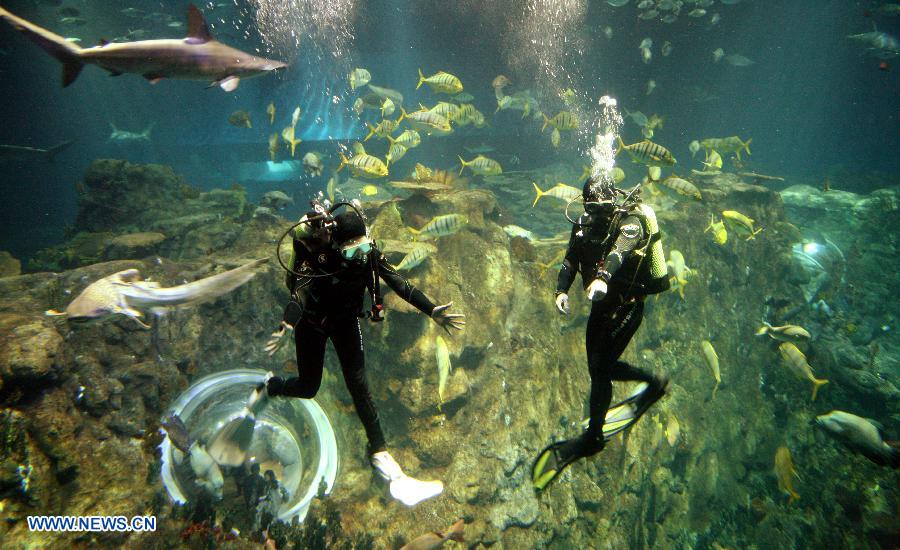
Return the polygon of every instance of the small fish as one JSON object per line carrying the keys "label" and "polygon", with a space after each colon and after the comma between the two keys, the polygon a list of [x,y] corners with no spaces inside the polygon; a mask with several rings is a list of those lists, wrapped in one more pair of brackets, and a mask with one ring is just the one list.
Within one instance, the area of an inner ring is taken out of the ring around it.
{"label": "small fish", "polygon": [[370,131],[362,141],[368,141],[373,136],[390,139],[391,134],[398,128],[398,121],[387,119],[383,119],[378,125],[373,127],[370,123],[366,123]]}
{"label": "small fish", "polygon": [[705,16],[708,12],[704,9],[700,8],[696,8],[696,9],[690,11],[687,15],[690,17],[695,18],[699,18]]}
{"label": "small fish", "polygon": [[378,158],[371,155],[367,154],[361,143],[354,143],[354,149],[355,155],[349,159],[342,153],[340,153],[341,162],[337,170],[338,172],[345,166],[349,166],[354,175],[371,178],[379,178],[387,176],[389,171],[387,165]]}
{"label": "small fish", "polygon": [[[427,110],[430,112],[435,113],[448,119],[448,121],[452,121],[458,118],[461,109],[458,105],[451,103],[442,101],[437,103],[435,106]],[[421,109],[427,109],[422,105],[420,105]],[[473,111],[474,107],[472,107]]]}
{"label": "small fish", "polygon": [[267,106],[266,112],[269,117],[270,123],[271,124],[269,125],[274,124],[274,120],[276,112],[276,108],[274,104],[274,103],[269,102],[271,103]]}
{"label": "small fish", "polygon": [[783,342],[779,347],[779,351],[785,364],[798,378],[809,380],[813,385],[811,400],[815,401],[819,387],[828,383],[828,380],[815,378],[811,367],[808,363],[806,357],[793,343],[787,342]]}
{"label": "small fish", "polygon": [[655,89],[656,89],[657,85],[655,80],[651,79],[652,80],[648,80],[646,87],[646,94],[644,95],[651,95]]}
{"label": "small fish", "polygon": [[410,270],[419,265],[437,250],[436,246],[426,243],[416,243],[413,249],[403,257],[396,269],[399,271]]}
{"label": "small fish", "polygon": [[265,193],[260,201],[260,205],[278,210],[286,207],[294,202],[293,198],[282,191],[276,190]]}
{"label": "small fish", "polygon": [[302,163],[304,170],[317,177],[321,175],[323,171],[322,157],[320,153],[314,151],[310,151],[305,154],[302,160]]}
{"label": "small fish", "polygon": [[698,200],[702,200],[701,194],[698,188],[694,184],[687,180],[674,176],[670,176],[659,183],[664,187],[675,192],[678,196],[689,197]]}
{"label": "small fish", "polygon": [[549,118],[543,115],[544,123],[541,131],[543,132],[549,124],[555,128],[561,131],[566,130],[576,130],[579,126],[579,120],[575,115],[568,111],[562,111],[552,118]]}
{"label": "small fish", "polygon": [[670,13],[661,18],[661,22],[668,24],[674,23],[678,18],[677,14],[671,13]]}
{"label": "small fish", "polygon": [[401,115],[400,120],[406,119],[413,128],[427,134],[446,135],[452,132],[452,128],[447,118],[427,110],[421,110],[411,113],[407,113],[401,107]]}
{"label": "small fish", "polygon": [[644,20],[651,20],[656,18],[659,14],[655,8],[650,10],[642,13],[638,15],[638,18]]}
{"label": "small fish", "polygon": [[568,105],[574,101],[576,97],[575,91],[571,88],[567,88],[564,90],[560,90],[558,95],[562,101]]}
{"label": "small fish", "polygon": [[466,103],[470,102],[474,100],[474,96],[468,92],[465,92],[454,95],[452,100],[462,103]]}
{"label": "small fish", "polygon": [[292,114],[291,123],[291,127],[296,127],[297,124],[301,115],[301,111],[300,106],[296,107]]}
{"label": "small fish", "polygon": [[395,111],[396,107],[394,103],[390,98],[386,98],[383,102],[381,106],[381,113],[382,117],[392,115]]}
{"label": "small fish", "polygon": [[184,27],[184,23],[180,21],[171,21],[173,22],[169,22],[166,26],[170,28],[180,28]]}
{"label": "small fish", "polygon": [[724,138],[708,138],[700,141],[699,145],[706,150],[715,150],[724,153],[734,153],[737,157],[741,161],[741,152],[744,151],[749,155],[751,154],[749,146],[753,139],[751,138],[743,142],[737,135]]}
{"label": "small fish", "polygon": [[546,191],[542,191],[538,185],[533,181],[533,185],[536,195],[532,206],[535,207],[539,199],[544,196],[548,196],[556,198],[568,203],[582,194],[581,190],[563,183],[559,182],[554,186]]}
{"label": "small fish", "polygon": [[188,430],[180,417],[176,414],[170,414],[166,419],[161,422],[161,426],[165,431],[171,443],[178,449],[187,454],[192,443]]}
{"label": "small fish", "polygon": [[670,446],[675,446],[680,436],[680,426],[675,415],[670,415],[668,419],[667,424],[665,430],[666,439]]}
{"label": "small fish", "polygon": [[688,281],[688,275],[693,273],[691,269],[686,266],[684,258],[680,251],[674,249],[671,250],[667,264],[672,270],[673,274],[673,281],[677,284],[679,296],[684,300],[684,288]]}
{"label": "small fish", "polygon": [[669,150],[662,146],[647,140],[626,146],[619,135],[618,140],[619,146],[615,154],[618,155],[622,150],[626,151],[635,163],[642,163],[649,166],[658,166],[662,167],[675,165],[676,161]]}
{"label": "small fish", "polygon": [[620,7],[624,6],[628,4],[629,0],[606,0],[607,4],[614,7]]}
{"label": "small fish", "polygon": [[269,135],[268,144],[268,148],[271,162],[274,162],[278,151],[280,143],[279,136],[276,132]]}
{"label": "small fish", "polygon": [[719,364],[719,359],[717,354],[711,343],[704,339],[701,343],[701,347],[704,358],[713,375],[715,381],[715,385],[712,392],[712,398],[714,398],[717,390],[721,381],[721,374]]}
{"label": "small fish", "polygon": [[726,62],[733,66],[743,67],[751,65],[755,63],[754,61],[742,55],[738,54],[732,54],[724,57]]}
{"label": "small fish", "polygon": [[725,245],[727,241],[727,231],[724,222],[722,221],[715,222],[715,218],[714,214],[710,214],[710,222],[704,232],[712,232],[713,239],[719,246]]}
{"label": "small fish", "polygon": [[451,540],[462,543],[465,542],[463,534],[465,524],[462,518],[452,525],[446,533],[435,532],[427,533],[418,537],[400,548],[400,550],[436,550],[442,547],[446,541]]}
{"label": "small fish", "polygon": [[440,404],[444,404],[444,399],[446,392],[446,387],[451,369],[451,365],[448,347],[442,336],[438,335],[435,340],[435,351],[439,377],[438,382],[438,393]]}
{"label": "small fish", "polygon": [[502,167],[498,162],[482,155],[479,155],[471,161],[465,161],[462,157],[458,157],[461,163],[460,174],[461,176],[465,167],[469,167],[472,172],[478,175],[485,176],[490,176],[502,174]]}
{"label": "small fish", "polygon": [[551,144],[554,148],[558,148],[558,147],[560,143],[561,135],[559,129],[555,128],[554,128],[551,134]]}
{"label": "small fish", "polygon": [[626,117],[631,119],[633,122],[639,126],[649,126],[649,119],[645,114],[640,111],[631,112],[625,109]]}
{"label": "small fish", "polygon": [[[86,19],[79,17],[73,17],[62,17],[59,21],[62,25],[77,26],[83,26],[87,23]],[[143,31],[145,33],[147,32]],[[128,34],[131,35],[131,33]]]}
{"label": "small fish", "polygon": [[747,236],[747,241],[754,239],[757,234],[761,232],[764,228],[755,228],[755,220],[737,211],[727,210],[722,212],[723,220],[734,230]]}
{"label": "small fish", "polygon": [[386,155],[385,162],[388,167],[390,164],[399,160],[407,153],[408,149],[407,147],[401,144],[397,143],[391,143],[388,153]]}
{"label": "small fish", "polygon": [[649,64],[652,60],[652,50],[649,48],[643,47],[640,48],[642,60],[644,64]]}
{"label": "small fish", "polygon": [[303,141],[295,138],[295,130],[294,126],[286,126],[282,131],[282,137],[287,144],[289,145],[292,159],[295,155],[295,150],[297,145]]}
{"label": "small fish", "polygon": [[692,140],[689,145],[689,149],[692,155],[692,157],[696,155],[696,154],[700,149],[700,144],[698,140]]}
{"label": "small fish", "polygon": [[611,40],[613,35],[613,30],[611,26],[605,26],[602,31],[607,40]]}
{"label": "small fish", "polygon": [[468,221],[465,216],[458,214],[450,214],[436,216],[420,229],[408,228],[411,232],[419,238],[424,239],[447,236],[454,234],[467,225]]}
{"label": "small fish", "polygon": [[360,87],[368,84],[371,79],[371,75],[368,70],[361,68],[355,68],[349,75],[349,79],[351,90],[355,90]]}
{"label": "small fish", "polygon": [[706,158],[703,163],[704,169],[708,171],[719,172],[721,171],[723,165],[723,161],[720,154],[716,150],[712,149],[707,151]]}
{"label": "small fish", "polygon": [[368,185],[363,186],[361,190],[362,195],[370,197],[378,194],[379,190],[377,186],[370,184],[366,184]]}
{"label": "small fish", "polygon": [[661,48],[661,52],[664,57],[668,57],[672,52],[674,48],[673,49],[673,45],[669,41],[665,41],[662,46]]}
{"label": "small fish", "polygon": [[463,86],[459,78],[449,73],[442,71],[437,72],[433,75],[426,78],[419,68],[419,80],[416,89],[419,89],[423,83],[428,84],[435,93],[457,94],[463,91]]}
{"label": "small fish", "polygon": [[710,19],[710,24],[712,25],[716,25],[720,22],[721,18],[721,17],[719,13],[714,13]]}
{"label": "small fish", "polygon": [[796,325],[787,325],[775,327],[765,321],[762,327],[756,333],[757,336],[762,335],[767,335],[776,340],[783,342],[799,343],[808,341],[811,337],[809,332],[805,329]]}
{"label": "small fish", "polygon": [[900,451],[895,443],[889,444],[884,441],[877,424],[870,420],[844,411],[834,410],[829,413],[817,417],[817,423],[827,430],[830,434],[844,443],[848,448],[865,456],[874,463],[884,466],[889,466],[895,469],[900,467]]}
{"label": "small fish", "polygon": [[503,227],[504,232],[511,237],[518,237],[526,239],[530,241],[534,241],[535,239],[534,234],[530,231],[526,229],[519,226],[510,224]]}
{"label": "small fish", "polygon": [[779,490],[785,493],[789,496],[788,505],[801,497],[797,494],[793,487],[793,477],[799,477],[795,470],[790,451],[787,447],[782,446],[777,449],[774,460],[774,471],[777,477]]}
{"label": "small fish", "polygon": [[725,58],[725,53],[723,49],[721,48],[717,48],[717,49],[713,51],[713,58],[715,63],[718,63],[724,56]]}
{"label": "small fish", "polygon": [[236,111],[230,115],[228,121],[231,125],[235,126],[240,127],[252,128],[252,124],[249,112],[245,111]]}

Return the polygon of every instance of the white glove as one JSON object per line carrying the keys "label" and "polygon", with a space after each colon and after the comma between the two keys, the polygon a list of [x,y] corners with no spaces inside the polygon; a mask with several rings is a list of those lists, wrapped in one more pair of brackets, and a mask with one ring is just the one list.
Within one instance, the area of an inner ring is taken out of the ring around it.
{"label": "white glove", "polygon": [[270,356],[277,352],[283,342],[283,338],[288,331],[292,331],[293,327],[289,323],[282,322],[279,329],[271,334],[271,338],[267,342],[264,349],[268,354]]}
{"label": "white glove", "polygon": [[590,300],[595,301],[599,301],[603,299],[607,293],[608,287],[606,282],[600,279],[594,279],[589,285],[587,289],[587,295]]}
{"label": "white glove", "polygon": [[560,293],[556,298],[555,303],[559,313],[564,315],[568,315],[569,311],[569,301],[567,293]]}

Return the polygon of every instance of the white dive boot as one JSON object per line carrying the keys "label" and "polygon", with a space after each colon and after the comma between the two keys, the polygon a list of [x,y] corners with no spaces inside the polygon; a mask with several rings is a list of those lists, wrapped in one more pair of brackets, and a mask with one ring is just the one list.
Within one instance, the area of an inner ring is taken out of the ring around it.
{"label": "white dive boot", "polygon": [[373,454],[370,458],[371,464],[382,478],[389,482],[391,495],[396,499],[408,506],[413,506],[424,500],[441,494],[443,490],[443,484],[439,481],[421,481],[406,475],[393,457],[386,450]]}

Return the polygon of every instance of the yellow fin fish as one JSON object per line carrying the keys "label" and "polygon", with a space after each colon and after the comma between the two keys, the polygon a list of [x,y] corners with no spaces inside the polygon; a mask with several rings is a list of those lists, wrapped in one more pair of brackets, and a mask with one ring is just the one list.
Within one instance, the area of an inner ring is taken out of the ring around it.
{"label": "yellow fin fish", "polygon": [[269,148],[270,160],[274,163],[279,147],[279,137],[277,133],[272,133],[269,138],[268,142]]}
{"label": "yellow fin fish", "polygon": [[458,157],[461,163],[460,176],[465,168],[465,167],[469,167],[472,172],[478,175],[486,176],[490,176],[502,174],[502,167],[498,162],[482,155],[479,155],[471,161],[465,161],[462,157]]}
{"label": "yellow fin fish", "polygon": [[276,110],[274,103],[270,103],[267,107],[266,111],[269,117],[270,123],[270,125],[275,123],[274,122],[274,121]]}
{"label": "yellow fin fish", "polygon": [[710,214],[710,222],[704,232],[712,232],[713,240],[719,245],[725,245],[727,241],[727,231],[724,222],[720,220],[716,223],[714,214]]}
{"label": "yellow fin fish", "polygon": [[793,477],[799,477],[795,470],[789,449],[784,446],[780,446],[776,452],[774,462],[774,469],[778,482],[778,488],[789,496],[789,504],[800,498],[799,494],[793,489]]}
{"label": "yellow fin fish", "polygon": [[290,146],[291,155],[292,159],[295,155],[296,146],[303,141],[299,139],[295,139],[295,130],[294,126],[286,126],[282,131],[282,137],[286,143]]}
{"label": "yellow fin fish", "polygon": [[801,379],[807,379],[813,384],[811,400],[815,401],[819,387],[828,383],[828,380],[815,378],[812,368],[808,363],[805,355],[792,342],[784,342],[779,345],[779,351],[784,362],[795,375]]}
{"label": "yellow fin fish", "polygon": [[454,234],[464,227],[468,222],[467,218],[460,214],[449,214],[436,216],[420,229],[408,228],[417,238],[426,239],[447,236]]}
{"label": "yellow fin fish", "polygon": [[451,369],[451,365],[448,347],[442,336],[438,335],[435,340],[435,348],[436,360],[438,368],[438,394],[441,405],[443,404],[446,392],[447,383]]}
{"label": "yellow fin fish", "polygon": [[532,182],[536,195],[532,207],[536,206],[539,199],[543,196],[549,196],[568,202],[582,195],[582,192],[576,188],[560,182],[546,191],[542,191],[536,182]]}
{"label": "yellow fin fish", "polygon": [[755,220],[737,211],[731,210],[726,210],[721,213],[724,221],[733,229],[738,232],[748,235],[746,240],[754,239],[756,235],[762,231],[762,228],[755,228]]}
{"label": "yellow fin fish", "polygon": [[420,69],[418,70],[419,80],[416,89],[419,89],[423,83],[428,84],[435,93],[457,94],[463,91],[463,86],[459,78],[449,73],[442,71],[437,72],[433,75],[426,78]]}
{"label": "yellow fin fish", "polygon": [[715,385],[712,392],[712,398],[714,398],[721,381],[721,374],[718,355],[712,345],[708,340],[702,340],[701,345],[702,351],[707,364],[711,370],[715,381]]}
{"label": "yellow fin fish", "polygon": [[684,288],[688,281],[687,279],[688,275],[693,273],[691,269],[685,265],[684,257],[680,251],[674,249],[670,251],[669,258],[667,265],[672,269],[673,277],[672,277],[678,288],[678,293],[682,300],[684,300]]}

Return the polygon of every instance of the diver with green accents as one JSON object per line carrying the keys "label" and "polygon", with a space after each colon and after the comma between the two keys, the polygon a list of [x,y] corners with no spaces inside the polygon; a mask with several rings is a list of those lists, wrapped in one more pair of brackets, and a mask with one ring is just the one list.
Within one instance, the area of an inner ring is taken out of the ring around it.
{"label": "diver with green accents", "polygon": [[[641,323],[645,296],[666,291],[670,286],[659,229],[654,210],[640,201],[639,186],[629,193],[614,187],[611,180],[601,177],[586,180],[582,194],[585,212],[576,220],[567,217],[573,226],[567,252],[558,276],[555,303],[561,315],[569,312],[568,293],[577,272],[581,273],[584,288],[592,304],[586,332],[586,351],[591,382],[589,422],[580,437],[555,442],[544,449],[535,460],[532,471],[532,482],[537,491],[543,491],[571,462],[599,453],[611,437],[634,424],[646,410],[665,394],[669,379],[646,372],[619,359]],[[628,398],[610,408],[613,380],[643,382]]]}

